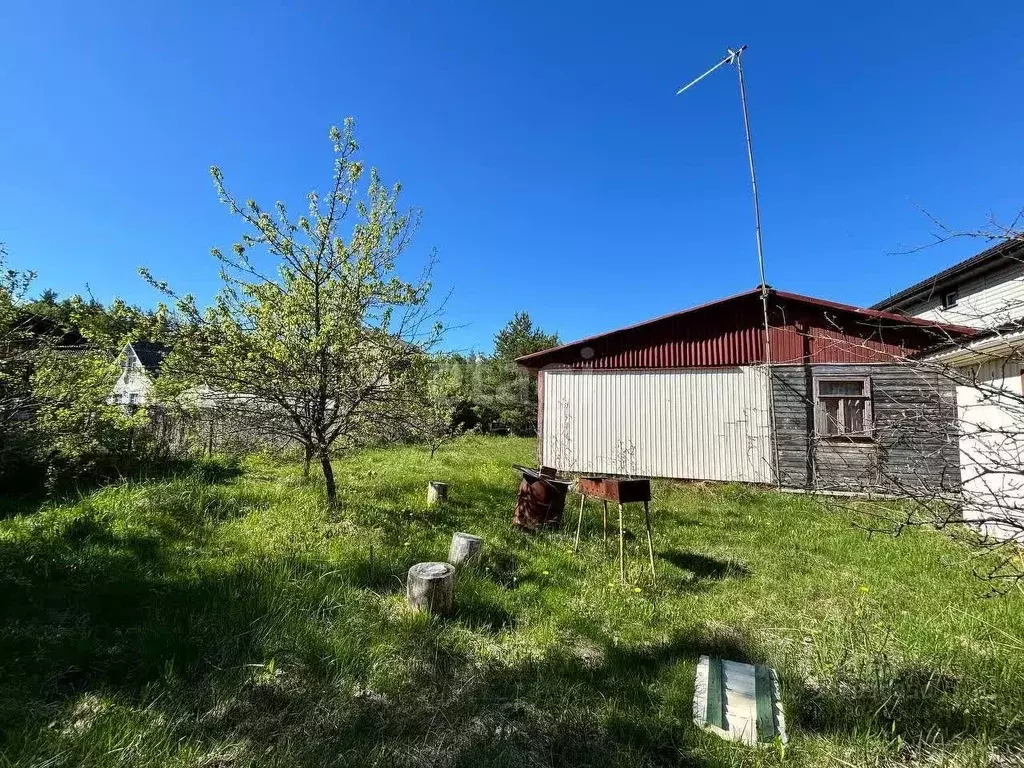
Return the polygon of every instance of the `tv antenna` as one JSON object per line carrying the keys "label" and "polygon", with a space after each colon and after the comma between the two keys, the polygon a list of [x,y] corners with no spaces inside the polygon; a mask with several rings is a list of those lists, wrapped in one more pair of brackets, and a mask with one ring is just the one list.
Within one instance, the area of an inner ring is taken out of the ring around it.
{"label": "tv antenna", "polygon": [[759,201],[747,104],[745,84],[742,67],[742,54],[748,47],[744,45],[735,50],[727,49],[727,55],[709,69],[679,89],[675,95],[680,95],[724,65],[731,64],[735,65],[738,76],[740,95],[754,207],[755,231],[759,271],[761,292],[763,296],[767,297],[767,286],[765,276],[761,230],[761,223]]}
{"label": "tv antenna", "polygon": [[762,241],[760,208],[747,104],[745,82],[742,67],[742,54],[747,50],[747,45],[743,45],[736,49],[727,49],[727,55],[706,71],[679,89],[675,95],[680,95],[720,68],[726,65],[735,65],[738,78],[754,209],[755,234],[765,335],[764,348],[769,384],[769,417],[772,429],[776,479],[781,484],[781,478],[778,472],[779,459],[777,433],[775,426],[774,400],[771,390],[771,377],[772,355],[769,319],[769,288],[766,281]]}

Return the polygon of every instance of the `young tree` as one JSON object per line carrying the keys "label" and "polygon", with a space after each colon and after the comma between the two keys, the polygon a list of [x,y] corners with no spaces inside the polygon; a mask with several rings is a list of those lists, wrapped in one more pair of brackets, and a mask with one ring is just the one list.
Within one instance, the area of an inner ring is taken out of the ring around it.
{"label": "young tree", "polygon": [[33,272],[15,270],[7,264],[7,251],[4,244],[0,242],[0,476],[11,462],[27,451],[26,441],[27,423],[24,416],[31,399],[31,391],[29,378],[32,347],[30,331],[25,321],[23,301],[35,277]]}
{"label": "young tree", "polygon": [[149,311],[116,298],[106,306],[91,296],[87,298],[75,295],[61,303],[66,322],[78,330],[91,346],[112,356],[119,354],[127,343],[133,341],[150,341],[169,337],[172,331],[173,318],[169,316],[167,309],[163,305]]}
{"label": "young tree", "polygon": [[[228,253],[214,249],[223,285],[212,306],[203,311],[192,296],[179,296],[143,269],[143,277],[174,298],[181,323],[174,340],[174,350],[164,364],[172,373],[203,387],[212,396],[252,402],[254,419],[271,412],[276,423],[320,461],[330,504],[338,498],[331,460],[334,450],[371,439],[382,426],[402,417],[418,359],[438,341],[443,330],[430,303],[432,257],[419,277],[409,282],[397,272],[397,260],[409,244],[420,214],[399,208],[400,185],[385,187],[374,168],[365,173],[349,118],[342,127],[329,130],[334,156],[332,183],[326,195],[310,192],[306,214],[295,216],[279,201],[271,214],[252,199],[241,202],[227,188],[220,168],[210,169],[220,200],[248,229]],[[354,218],[350,231],[343,235],[342,226]]]}
{"label": "young tree", "polygon": [[454,355],[440,355],[433,359],[426,359],[422,362],[418,389],[413,389],[409,404],[407,421],[411,429],[411,437],[423,441],[429,448],[432,459],[442,445],[460,435],[464,430],[456,417],[460,406],[464,402],[463,369],[460,361]]}

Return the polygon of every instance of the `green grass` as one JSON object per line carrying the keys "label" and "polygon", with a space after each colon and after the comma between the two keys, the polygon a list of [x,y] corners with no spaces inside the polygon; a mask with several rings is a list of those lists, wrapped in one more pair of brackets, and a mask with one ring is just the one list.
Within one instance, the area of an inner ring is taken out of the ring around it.
{"label": "green grass", "polygon": [[[0,524],[0,766],[350,766],[943,765],[1012,765],[1024,760],[1024,595],[984,599],[985,586],[972,578],[970,553],[927,531],[869,539],[840,515],[827,512],[811,499],[734,486],[657,484],[653,506],[659,581],[655,589],[647,573],[642,516],[628,510],[630,586],[619,585],[616,557],[602,545],[598,504],[585,517],[583,546],[574,557],[570,532],[528,536],[510,527],[517,478],[509,466],[535,456],[533,440],[467,438],[432,458],[417,447],[367,451],[336,463],[342,506],[334,513],[324,507],[320,485],[303,483],[296,464],[250,458],[236,474],[226,465],[205,465],[183,476],[109,486],[70,503],[12,511]],[[694,668],[701,652],[774,665],[780,672],[792,740],[788,747],[753,750],[729,744],[692,726]],[[435,620],[404,609],[403,574],[416,561],[443,559],[455,529],[486,537],[485,561],[458,574],[456,616]],[[438,510],[424,507],[428,479],[451,482],[451,502]]]}

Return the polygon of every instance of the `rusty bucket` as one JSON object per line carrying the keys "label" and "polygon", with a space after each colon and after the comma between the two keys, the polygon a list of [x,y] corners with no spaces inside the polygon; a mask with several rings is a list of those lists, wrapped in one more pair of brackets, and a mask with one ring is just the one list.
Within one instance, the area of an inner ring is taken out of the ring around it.
{"label": "rusty bucket", "polygon": [[513,523],[524,530],[535,531],[541,529],[558,529],[562,526],[566,495],[573,482],[554,477],[554,471],[542,466],[540,470],[516,465],[522,476],[518,492]]}

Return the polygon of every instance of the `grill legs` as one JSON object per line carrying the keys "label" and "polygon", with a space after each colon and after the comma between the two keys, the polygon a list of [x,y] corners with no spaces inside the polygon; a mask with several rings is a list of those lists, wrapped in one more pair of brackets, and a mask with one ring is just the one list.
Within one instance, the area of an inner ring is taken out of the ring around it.
{"label": "grill legs", "polygon": [[620,567],[620,576],[622,583],[626,583],[626,570],[624,552],[624,537],[623,514],[622,503],[618,504],[619,530],[619,545]]}
{"label": "grill legs", "polygon": [[585,495],[581,494],[579,511],[577,527],[575,539],[574,552],[578,552],[580,538],[583,510],[586,497]]}
{"label": "grill legs", "polygon": [[644,504],[644,509],[647,537],[652,577],[652,583],[656,584],[656,576],[653,547],[652,527],[649,509],[649,503],[645,501]]}
{"label": "grill legs", "polygon": [[603,514],[602,518],[603,528],[603,540],[605,552],[607,553],[607,543],[608,533],[607,524],[608,508],[608,504],[607,500],[603,500]]}
{"label": "grill legs", "polygon": [[[620,578],[625,584],[627,573],[624,542],[624,525],[623,504],[617,504],[619,528],[618,536],[620,568]],[[653,531],[648,502],[644,502],[644,513],[650,565],[652,576],[652,582],[656,584],[656,573],[653,546]],[[574,552],[578,552],[581,535],[582,521],[586,496],[581,494],[574,544]],[[606,552],[608,539],[608,501],[604,499],[602,515],[603,541]]]}

